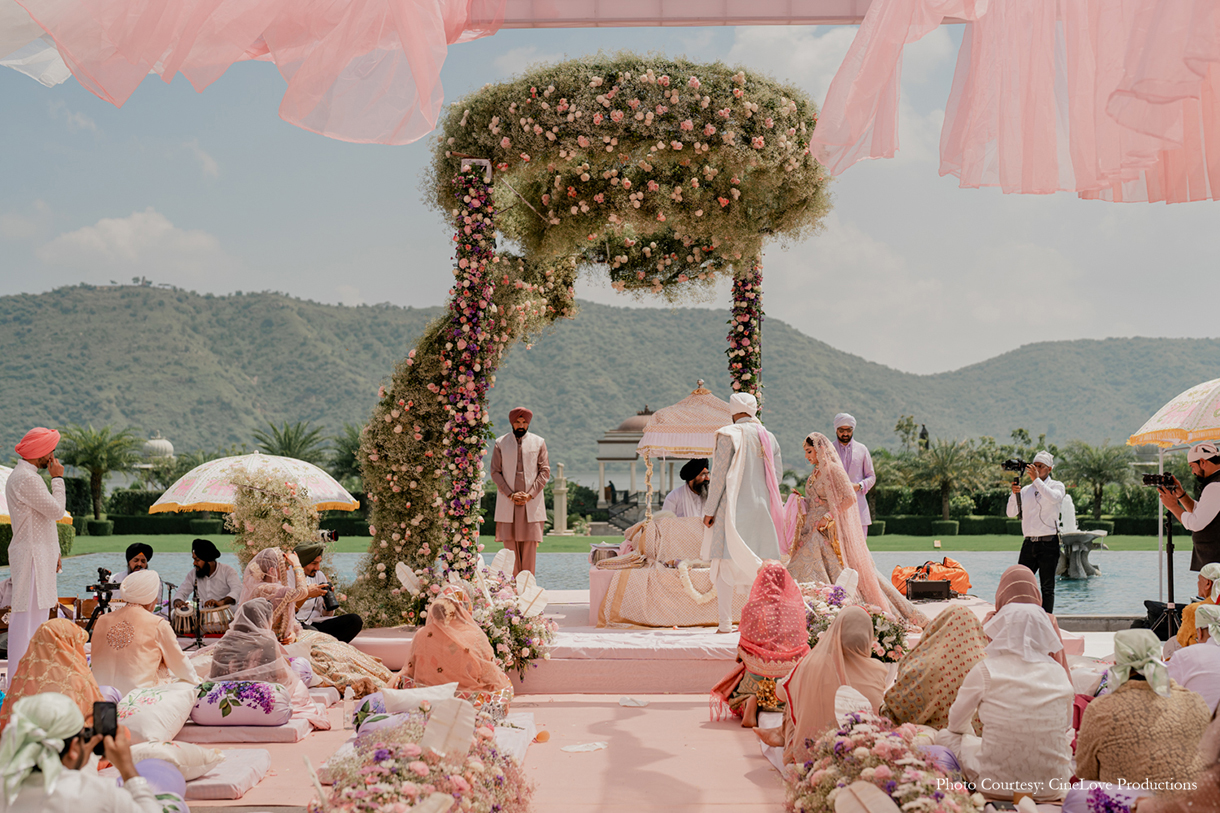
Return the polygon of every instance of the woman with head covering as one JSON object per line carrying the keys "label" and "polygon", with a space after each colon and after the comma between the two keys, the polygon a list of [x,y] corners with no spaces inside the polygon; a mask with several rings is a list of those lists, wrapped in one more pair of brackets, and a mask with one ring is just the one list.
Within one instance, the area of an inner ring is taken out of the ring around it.
{"label": "woman with head covering", "polygon": [[1205,700],[1214,715],[1220,701],[1220,606],[1212,604],[1200,605],[1193,618],[1198,626],[1199,643],[1178,650],[1167,664],[1168,675],[1184,688],[1197,693]]}
{"label": "woman with head covering", "polygon": [[1187,647],[1198,643],[1195,614],[1199,607],[1206,605],[1216,605],[1220,595],[1220,563],[1214,562],[1206,564],[1199,572],[1197,586],[1199,595],[1204,599],[1199,602],[1190,603],[1183,609],[1181,625],[1177,633],[1177,642],[1180,647]]}
{"label": "woman with head covering", "polygon": [[[265,598],[272,606],[271,629],[280,643],[287,645],[296,642],[309,645],[311,669],[323,686],[332,686],[342,691],[350,684],[359,698],[388,685],[394,674],[378,660],[327,634],[311,630],[303,631],[295,616],[296,601],[309,595],[310,587],[295,553],[285,553],[277,547],[259,551],[246,567],[239,605],[256,598]],[[288,585],[288,568],[294,572],[295,588]]]}
{"label": "woman with head covering", "polygon": [[92,715],[92,703],[102,701],[103,697],[87,662],[85,647],[88,638],[83,629],[67,619],[54,619],[45,622],[36,630],[24,657],[12,672],[7,693],[0,711],[0,733],[8,724],[14,703],[23,698],[46,692],[57,692],[71,698],[85,716]]}
{"label": "woman with head covering", "polygon": [[1194,788],[1188,792],[1160,794],[1152,797],[1138,800],[1132,810],[1141,813],[1197,813],[1220,810],[1220,718],[1216,718],[1210,725],[1201,740],[1191,767],[1191,775]]}
{"label": "woman with head covering", "polygon": [[1081,779],[1131,783],[1187,781],[1193,778],[1191,765],[1200,741],[1211,720],[1211,709],[1203,698],[1172,680],[1161,658],[1161,644],[1154,633],[1146,628],[1117,631],[1114,638],[1115,664],[1109,671],[1110,693],[1097,698],[1086,707],[1080,726],[1076,752],[1077,774]]}
{"label": "woman with head covering", "polygon": [[[1010,604],[1030,604],[1042,607],[1041,592],[1037,578],[1030,568],[1018,564],[1007,568],[1002,575],[995,595],[995,608],[982,619],[984,624],[997,614],[1001,609]],[[1071,671],[1067,661],[1066,652],[1062,644],[1062,633],[1053,614],[1048,613],[1047,617],[1062,645],[1058,651],[1051,653],[1052,658],[1061,665],[1071,679]]]}
{"label": "woman with head covering", "polygon": [[[1071,776],[1071,728],[1074,691],[1070,680],[1051,655],[1063,647],[1042,606],[1010,602],[984,623],[984,632],[992,641],[986,648],[986,657],[968,672],[949,711],[947,728],[937,733],[937,743],[953,750],[966,777],[992,798],[1007,800],[1013,794],[1008,788],[1033,789],[1034,801],[1050,801],[1062,798]],[[973,721],[976,711],[983,728],[982,738],[973,734]]]}
{"label": "woman with head covering", "polygon": [[[797,562],[795,576],[799,582],[811,574],[815,580],[828,581],[837,561],[841,559],[843,567],[853,569],[858,575],[858,592],[863,600],[922,628],[929,620],[892,586],[889,580],[879,575],[868,547],[860,518],[856,492],[830,440],[821,433],[813,432],[805,440],[806,459],[813,464],[814,470],[807,482],[806,510],[793,543],[799,542],[809,527],[813,534],[792,552],[790,563]],[[821,566],[826,568],[826,579],[821,579]],[[838,552],[833,563],[828,551]]]}
{"label": "woman with head covering", "polygon": [[713,696],[728,706],[732,713],[742,718],[742,726],[751,728],[757,725],[757,711],[780,711],[783,705],[776,695],[776,682],[786,676],[809,650],[805,602],[795,582],[783,564],[770,560],[762,564],[753,584],[749,598],[742,611],[736,667],[712,691]]}
{"label": "woman with head covering", "polygon": [[966,676],[976,664],[983,661],[988,640],[982,624],[971,610],[962,606],[953,606],[937,616],[924,631],[917,645],[899,661],[896,680],[886,693],[881,713],[898,724],[913,723],[940,729],[947,728],[950,709]]}
{"label": "woman with head covering", "polygon": [[255,682],[276,683],[288,689],[292,698],[294,716],[304,717],[317,729],[330,729],[330,724],[326,715],[318,711],[310,696],[307,688],[290,665],[289,655],[279,643],[271,629],[274,608],[266,598],[253,598],[239,606],[230,627],[213,649],[209,678],[212,682]]}
{"label": "woman with head covering", "polygon": [[200,682],[195,670],[180,648],[175,634],[168,620],[153,613],[161,580],[155,570],[141,570],[127,576],[120,587],[120,598],[127,606],[98,618],[94,628],[91,651],[91,668],[99,684],[113,686],[125,695],[135,688],[144,688],[178,680],[193,683]]}
{"label": "woman with head covering", "polygon": [[875,714],[881,704],[888,669],[882,662],[871,657],[875,635],[871,618],[865,610],[857,606],[848,606],[841,611],[816,645],[779,684],[779,698],[786,702],[784,728],[784,760],[786,764],[806,761],[811,744],[826,731],[836,725],[835,700],[840,687],[850,687],[864,696]]}
{"label": "woman with head covering", "polygon": [[407,662],[395,680],[400,684],[407,678],[417,686],[431,686],[457,682],[459,691],[494,692],[511,687],[511,681],[495,661],[491,645],[486,635],[473,619],[470,599],[460,587],[451,584],[445,586],[429,606],[425,624],[414,636]]}

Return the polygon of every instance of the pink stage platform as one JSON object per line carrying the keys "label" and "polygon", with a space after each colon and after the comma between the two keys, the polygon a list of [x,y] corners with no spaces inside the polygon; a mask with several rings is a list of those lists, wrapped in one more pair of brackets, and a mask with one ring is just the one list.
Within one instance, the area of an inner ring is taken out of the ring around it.
{"label": "pink stage platform", "polygon": [[[528,670],[523,680],[513,673],[514,688],[519,695],[608,694],[635,692],[653,694],[703,694],[729,671],[735,661],[738,634],[717,634],[713,628],[599,629],[589,624],[589,591],[548,591],[548,604],[545,614],[560,626],[551,658]],[[407,657],[414,628],[402,627],[365,631],[352,644],[369,654],[380,658],[390,669],[400,669]],[[964,604],[981,618],[993,608],[990,603],[974,597],[962,600],[921,604],[920,609],[932,618],[953,604]],[[1084,638],[1064,631],[1065,644],[1070,655],[1084,655]]]}

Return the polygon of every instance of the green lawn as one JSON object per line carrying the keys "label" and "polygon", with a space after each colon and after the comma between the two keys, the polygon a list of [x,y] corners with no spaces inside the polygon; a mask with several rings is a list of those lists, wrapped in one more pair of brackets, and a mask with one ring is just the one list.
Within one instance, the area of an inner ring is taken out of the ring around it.
{"label": "green lawn", "polygon": [[[132,543],[141,542],[148,544],[156,551],[169,552],[189,552],[193,535],[132,535],[103,537],[85,536],[77,537],[73,546],[73,555],[122,552]],[[1019,537],[991,535],[943,537],[941,551],[1018,551],[1022,542]],[[931,554],[936,552],[933,538],[898,535],[882,535],[868,538],[870,549],[877,551],[926,551]],[[567,537],[547,536],[539,548],[539,553],[588,552],[590,544],[596,542],[620,542],[622,537]],[[1112,550],[1157,550],[1156,537],[1130,536],[1114,536],[1107,539],[1106,544]],[[366,552],[370,537],[344,537],[332,546],[335,552]],[[488,551],[493,553],[500,548],[492,536],[481,536],[480,540]],[[229,537],[224,536],[214,539],[222,552],[229,551]],[[1178,548],[1189,542],[1184,539],[1179,539]]]}

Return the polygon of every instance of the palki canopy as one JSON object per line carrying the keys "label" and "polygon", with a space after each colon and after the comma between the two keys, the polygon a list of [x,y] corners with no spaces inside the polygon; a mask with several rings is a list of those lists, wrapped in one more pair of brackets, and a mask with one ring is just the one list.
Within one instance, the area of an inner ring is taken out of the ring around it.
{"label": "palki canopy", "polygon": [[638,453],[644,457],[646,470],[646,514],[651,519],[653,457],[688,459],[711,457],[714,450],[716,430],[733,423],[729,403],[718,398],[703,386],[704,382],[700,379],[690,395],[673,405],[657,410],[652,416],[637,447]]}
{"label": "palki canopy", "polygon": [[171,512],[208,511],[232,512],[236,488],[232,481],[234,475],[247,472],[269,471],[307,490],[310,504],[318,511],[329,510],[351,511],[359,508],[359,503],[329,474],[315,465],[298,459],[257,453],[216,459],[199,465],[177,480],[149,509],[150,514]]}
{"label": "palki canopy", "polygon": [[279,110],[283,120],[329,137],[356,142],[406,144],[433,130],[444,100],[439,75],[450,45],[493,34],[503,27],[695,26],[863,23],[829,90],[814,137],[818,158],[835,175],[863,158],[893,157],[898,148],[899,81],[903,48],[948,21],[967,23],[942,128],[940,173],[956,175],[963,187],[998,186],[1008,193],[1046,194],[1067,190],[1089,199],[1172,202],[1217,199],[1220,181],[1220,4],[1212,0],[1076,0],[1066,3],[1001,0],[729,0],[695,3],[685,0],[253,0],[0,0],[0,61],[48,84],[64,80],[66,67],[92,93],[120,107],[150,72],[168,81],[180,73],[201,91],[239,60],[273,61],[289,85]]}

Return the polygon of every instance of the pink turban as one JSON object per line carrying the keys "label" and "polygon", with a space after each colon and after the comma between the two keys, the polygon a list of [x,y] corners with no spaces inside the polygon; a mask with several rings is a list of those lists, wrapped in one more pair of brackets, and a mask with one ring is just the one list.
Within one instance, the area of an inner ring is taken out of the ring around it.
{"label": "pink turban", "polygon": [[60,441],[60,433],[55,430],[42,427],[37,427],[30,430],[16,446],[15,450],[22,459],[34,460],[45,456],[53,451]]}
{"label": "pink turban", "polygon": [[509,414],[509,418],[510,422],[514,422],[519,418],[524,418],[528,421],[532,421],[533,413],[528,409],[524,407],[518,407],[511,410]]}

